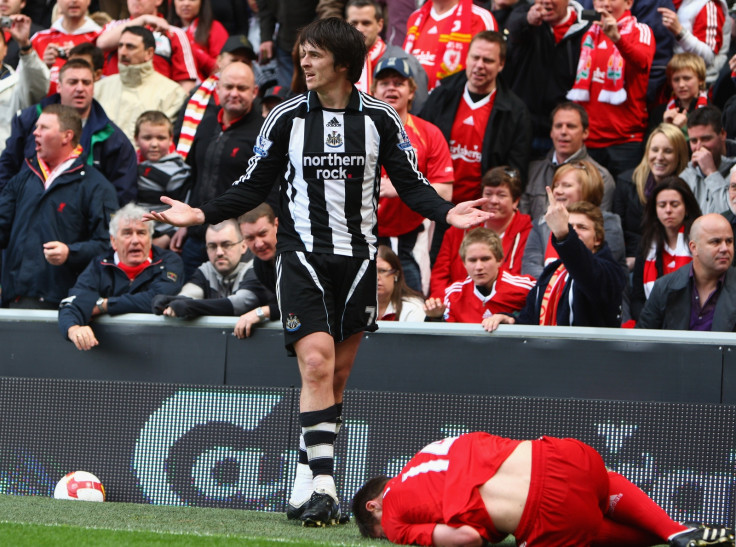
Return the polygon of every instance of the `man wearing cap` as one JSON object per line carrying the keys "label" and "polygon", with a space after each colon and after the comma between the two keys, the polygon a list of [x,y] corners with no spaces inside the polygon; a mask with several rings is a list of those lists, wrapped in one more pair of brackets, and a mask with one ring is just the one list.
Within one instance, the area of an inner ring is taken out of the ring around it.
{"label": "man wearing cap", "polygon": [[267,89],[263,96],[261,103],[261,109],[262,115],[265,119],[274,107],[282,102],[290,96],[291,90],[286,87],[278,85],[273,85]]}
{"label": "man wearing cap", "polygon": [[411,109],[415,114],[420,111],[426,100],[428,93],[428,80],[426,72],[416,57],[407,53],[400,46],[387,45],[379,35],[384,26],[383,11],[382,7],[373,0],[349,0],[346,5],[345,12],[345,20],[358,30],[364,37],[368,53],[361,77],[355,86],[361,91],[372,93],[374,69],[380,61],[389,57],[406,59],[409,65],[415,85],[414,97],[411,103]]}
{"label": "man wearing cap", "polygon": [[189,97],[174,127],[174,132],[178,137],[176,152],[186,159],[189,153],[199,125],[206,113],[216,113],[220,108],[217,96],[217,84],[220,73],[226,66],[235,61],[242,62],[250,66],[257,57],[250,43],[245,35],[233,35],[228,38],[217,57],[215,71],[195,89]]}
{"label": "man wearing cap", "polygon": [[[399,114],[416,154],[418,168],[441,197],[448,200],[452,197],[453,168],[448,145],[441,131],[436,126],[409,113],[417,86],[409,63],[406,58],[383,57],[376,67],[371,92],[375,97],[390,104]],[[386,172],[382,169],[378,211],[378,227],[379,243],[391,246],[400,258],[406,281],[413,289],[423,292],[421,272],[424,265],[427,283],[429,275],[429,247],[427,239],[422,233],[425,229],[424,217],[408,208],[400,199]],[[396,245],[391,245],[392,239],[396,237]]]}

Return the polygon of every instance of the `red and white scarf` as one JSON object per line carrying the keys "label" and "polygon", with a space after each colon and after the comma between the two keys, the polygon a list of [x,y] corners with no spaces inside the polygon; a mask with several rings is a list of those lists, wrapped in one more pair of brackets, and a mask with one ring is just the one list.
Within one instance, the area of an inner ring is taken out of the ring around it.
{"label": "red and white scarf", "polygon": [[[463,44],[469,44],[472,38],[472,10],[473,0],[460,0],[455,9],[454,17],[455,21],[459,21],[459,25],[453,25],[451,33],[440,33],[438,37],[438,44],[436,52],[436,59],[445,59],[445,52],[449,47],[451,51],[461,51],[465,49]],[[420,9],[415,24],[408,29],[404,49],[410,54],[413,50],[415,41],[423,31],[433,7],[433,2],[427,1]],[[438,68],[436,76],[438,80],[454,73],[461,69],[462,65],[452,68],[448,67],[443,60]]]}
{"label": "red and white scarf", "polygon": [[[706,91],[701,91],[696,99],[696,101],[693,110],[704,107],[708,105],[708,99]],[[680,112],[682,112],[686,109],[680,107],[679,101],[675,95],[673,94],[666,106],[666,110],[676,109]]]}
{"label": "red and white scarf", "polygon": [[[584,34],[581,45],[581,52],[577,70],[576,79],[572,89],[567,94],[567,99],[578,102],[590,102],[590,90],[593,80],[603,79],[603,86],[596,101],[616,105],[624,103],[627,99],[627,93],[624,87],[625,79],[625,62],[614,42],[605,35],[600,25],[594,25]],[[617,23],[620,34],[630,34],[638,21],[627,10]],[[600,68],[604,64],[600,62],[605,54],[597,50],[610,52],[605,63],[605,72]]]}
{"label": "red and white scarf", "polygon": [[[666,243],[664,247],[662,259],[663,269],[662,275],[668,274],[691,262],[692,258],[684,236],[684,227],[681,227],[678,235],[675,249],[671,249]],[[656,266],[656,253],[657,255],[656,243],[653,243],[646,258],[643,270],[643,282],[646,299],[648,299],[652,290],[654,283],[659,277]]]}
{"label": "red and white scarf", "polygon": [[210,99],[216,92],[216,88],[219,78],[219,74],[214,74],[205,80],[195,92],[186,104],[181,132],[176,150],[185,160],[190,150],[196,133],[197,128],[203,117]]}
{"label": "red and white scarf", "polygon": [[373,73],[377,64],[379,59],[384,55],[387,46],[383,40],[379,37],[368,52],[362,73],[360,79],[356,82],[356,86],[359,90],[367,93],[371,93],[371,88],[373,81]]}
{"label": "red and white scarf", "polygon": [[540,307],[539,321],[539,325],[557,326],[557,313],[558,305],[564,291],[565,286],[569,276],[564,264],[560,264],[551,277],[543,296]]}

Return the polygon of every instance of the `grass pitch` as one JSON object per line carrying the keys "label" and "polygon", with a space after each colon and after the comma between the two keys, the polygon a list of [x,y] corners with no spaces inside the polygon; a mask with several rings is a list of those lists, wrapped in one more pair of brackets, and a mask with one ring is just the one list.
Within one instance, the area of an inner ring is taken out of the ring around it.
{"label": "grass pitch", "polygon": [[[361,537],[355,523],[323,529],[305,528],[287,520],[283,514],[224,509],[160,506],[124,503],[100,503],[56,500],[44,497],[0,495],[0,536],[3,545],[24,546],[73,546],[78,547],[107,545],[148,546],[251,547],[287,546],[304,547],[331,546],[388,546],[386,541],[368,540]],[[500,544],[504,547],[515,547],[515,542],[511,538]]]}

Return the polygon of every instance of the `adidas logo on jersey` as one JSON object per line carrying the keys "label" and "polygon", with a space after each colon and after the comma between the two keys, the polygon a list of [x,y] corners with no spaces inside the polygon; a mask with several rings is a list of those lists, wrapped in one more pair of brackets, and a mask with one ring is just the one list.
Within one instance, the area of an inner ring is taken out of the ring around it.
{"label": "adidas logo on jersey", "polygon": [[339,121],[338,121],[336,117],[334,117],[325,125],[328,127],[341,127],[341,125]]}

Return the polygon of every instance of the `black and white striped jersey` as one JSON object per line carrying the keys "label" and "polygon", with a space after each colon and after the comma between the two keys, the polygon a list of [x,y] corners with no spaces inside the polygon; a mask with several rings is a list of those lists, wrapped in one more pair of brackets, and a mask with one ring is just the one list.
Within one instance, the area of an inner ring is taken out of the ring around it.
{"label": "black and white striped jersey", "polygon": [[265,121],[245,173],[224,194],[202,206],[207,222],[214,223],[240,215],[264,201],[275,181],[280,183],[280,205],[278,243],[278,251],[298,251],[333,254],[373,259],[375,255],[377,211],[381,166],[385,167],[399,195],[413,209],[429,219],[444,220],[452,204],[439,197],[416,167],[416,156],[398,115],[389,105],[353,88],[347,109],[339,111],[322,108],[315,92],[308,92],[286,101],[274,108]]}

